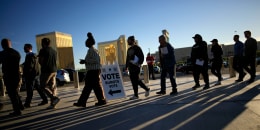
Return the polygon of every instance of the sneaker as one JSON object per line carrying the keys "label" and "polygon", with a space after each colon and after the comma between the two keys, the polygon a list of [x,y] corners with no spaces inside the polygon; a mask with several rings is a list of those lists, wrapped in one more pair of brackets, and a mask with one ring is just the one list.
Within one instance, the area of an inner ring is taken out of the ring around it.
{"label": "sneaker", "polygon": [[9,116],[20,116],[22,114],[19,110],[19,112],[15,112],[9,113]]}
{"label": "sneaker", "polygon": [[37,105],[40,106],[48,104],[48,101],[42,101],[42,102]]}
{"label": "sneaker", "polygon": [[60,99],[57,97],[55,97],[52,102],[52,105],[55,106],[59,103]]}
{"label": "sneaker", "polygon": [[205,87],[203,87],[203,90],[206,90],[210,88],[209,85],[205,85]]}
{"label": "sneaker", "polygon": [[150,94],[150,87],[149,90],[148,89],[145,93],[145,97],[148,97]]}
{"label": "sneaker", "polygon": [[56,107],[53,105],[51,105],[46,108],[48,109],[54,109]]}
{"label": "sneaker", "polygon": [[235,80],[235,82],[242,82],[244,80],[240,79],[236,79],[238,80]]}
{"label": "sneaker", "polygon": [[95,103],[95,106],[101,106],[107,104],[107,102],[105,101],[101,101],[103,102],[99,102]]}
{"label": "sneaker", "polygon": [[156,92],[156,94],[161,95],[165,95],[167,93],[164,91],[158,91],[160,92]]}
{"label": "sneaker", "polygon": [[32,106],[28,103],[25,103],[24,106],[26,108],[30,108]]}
{"label": "sneaker", "polygon": [[221,85],[221,82],[219,81],[217,81],[215,85],[215,86],[220,85]]}
{"label": "sneaker", "polygon": [[138,98],[140,97],[135,96],[131,97],[130,100],[140,99]]}
{"label": "sneaker", "polygon": [[200,87],[200,85],[196,85],[191,88],[194,90],[195,90]]}
{"label": "sneaker", "polygon": [[173,95],[177,95],[178,93],[177,89],[175,90],[174,90],[170,93],[171,97]]}
{"label": "sneaker", "polygon": [[86,104],[76,103],[74,103],[73,106],[82,107],[86,107]]}
{"label": "sneaker", "polygon": [[248,84],[253,83],[255,79],[251,78],[247,81]]}

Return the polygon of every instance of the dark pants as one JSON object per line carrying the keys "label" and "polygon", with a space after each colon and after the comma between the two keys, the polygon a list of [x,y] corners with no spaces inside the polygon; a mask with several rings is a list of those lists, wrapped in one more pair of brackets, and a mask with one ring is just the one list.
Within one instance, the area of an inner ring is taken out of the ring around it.
{"label": "dark pants", "polygon": [[244,65],[243,61],[243,57],[241,56],[234,56],[233,61],[233,66],[232,66],[234,70],[238,72],[239,74],[239,75],[238,79],[243,80],[244,71],[243,70],[243,63]]}
{"label": "dark pants", "polygon": [[148,91],[150,89],[140,80],[139,76],[140,70],[140,68],[138,72],[138,70],[133,71],[129,71],[130,73],[130,79],[133,87],[134,93],[135,96],[138,97],[138,85],[140,85],[144,90]]}
{"label": "dark pants", "polygon": [[40,85],[42,90],[43,88],[44,93],[49,97],[50,97],[51,101],[56,97],[55,91],[56,87],[55,84],[56,86],[56,72],[52,72],[54,73],[41,73],[40,78]]}
{"label": "dark pants", "polygon": [[[245,65],[244,63],[244,68],[250,75],[252,80],[253,79],[254,79],[256,75],[256,58],[252,56],[253,57],[245,57],[244,60]],[[248,67],[249,65],[250,67],[251,68]]]}
{"label": "dark pants", "polygon": [[166,78],[168,72],[170,80],[172,86],[172,90],[175,91],[177,86],[176,81],[174,77],[174,66],[172,67],[166,68],[162,68],[161,73],[161,84],[160,82],[161,86],[161,92],[166,92]]}
{"label": "dark pants", "polygon": [[25,78],[25,82],[26,86],[27,95],[26,99],[25,104],[30,104],[33,96],[33,92],[34,88],[37,90],[40,96],[44,102],[48,102],[47,96],[45,95],[44,91],[40,86],[39,80],[37,76],[37,78],[31,78],[27,77],[29,78]]}
{"label": "dark pants", "polygon": [[20,76],[13,76],[15,75],[9,76],[5,76],[4,74],[4,78],[3,76],[5,87],[6,85],[7,92],[11,101],[13,109],[14,112],[19,113],[21,112],[21,109],[23,105],[19,95],[18,92],[19,92],[19,88]]}
{"label": "dark pants", "polygon": [[152,79],[155,79],[154,70],[154,66],[152,65],[148,65],[149,71],[149,80],[152,74]]}
{"label": "dark pants", "polygon": [[200,86],[199,80],[200,76],[201,73],[203,75],[204,83],[205,81],[205,86],[209,86],[209,81],[208,72],[208,68],[209,67],[205,66],[194,65],[193,70],[193,75],[196,86]]}
{"label": "dark pants", "polygon": [[218,81],[221,81],[222,77],[221,74],[222,60],[217,60],[219,61],[213,61],[212,63],[211,70],[212,74],[216,76],[218,79]]}
{"label": "dark pants", "polygon": [[102,71],[98,70],[88,70],[85,79],[85,85],[82,91],[80,98],[78,99],[78,103],[81,104],[86,104],[92,90],[93,89],[99,103],[102,103],[106,102],[103,89],[101,83],[100,76],[100,72]]}

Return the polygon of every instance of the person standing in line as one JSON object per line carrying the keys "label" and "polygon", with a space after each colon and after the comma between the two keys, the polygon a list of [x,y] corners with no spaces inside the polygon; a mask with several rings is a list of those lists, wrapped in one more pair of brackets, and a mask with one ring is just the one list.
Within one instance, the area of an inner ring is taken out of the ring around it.
{"label": "person standing in line", "polygon": [[43,38],[41,42],[42,46],[42,48],[39,53],[38,58],[39,56],[39,64],[41,65],[40,84],[41,89],[43,89],[47,96],[50,98],[51,102],[49,107],[46,108],[49,109],[53,109],[57,105],[60,100],[56,95],[55,92],[56,79],[57,67],[56,60],[57,62],[57,53],[50,45],[50,40],[47,38]]}
{"label": "person standing in line", "polygon": [[0,54],[0,64],[2,64],[3,79],[7,90],[7,92],[11,101],[13,109],[13,112],[8,115],[13,116],[18,116],[22,114],[21,110],[24,110],[24,107],[20,98],[19,93],[18,95],[19,89],[19,83],[21,78],[20,71],[19,72],[20,67],[19,65],[21,56],[20,56],[19,52],[12,48],[12,45],[10,40],[8,39],[2,39],[1,44],[3,50]]}
{"label": "person standing in line", "polygon": [[86,47],[90,48],[89,49],[85,58],[85,60],[81,60],[80,63],[81,64],[85,64],[86,70],[87,70],[85,80],[85,85],[79,98],[77,102],[73,104],[74,106],[81,107],[86,107],[86,104],[92,90],[93,89],[98,101],[99,102],[95,103],[95,106],[99,106],[104,105],[107,103],[104,95],[104,91],[102,86],[100,77],[101,71],[100,56],[98,52],[99,51],[94,48],[95,42],[95,40],[92,34],[93,33],[88,32],[87,36],[88,38],[85,43]]}
{"label": "person standing in line", "polygon": [[[245,61],[244,68],[250,75],[250,79],[246,82],[250,83],[254,82],[256,75],[256,57],[257,45],[257,41],[253,38],[251,36],[251,32],[249,31],[245,31],[244,34],[246,39],[244,47],[245,47],[244,50],[245,58],[244,56]],[[250,66],[250,69],[247,67]]]}
{"label": "person standing in line", "polygon": [[205,85],[203,89],[204,90],[208,89],[210,88],[209,84],[208,67],[208,58],[207,43],[204,41],[203,40],[201,35],[197,34],[192,38],[194,39],[195,43],[192,48],[191,53],[191,60],[193,67],[193,75],[195,83],[195,86],[191,88],[194,90],[200,87],[199,78],[201,73],[203,76],[203,80],[204,78]]}
{"label": "person standing in line", "polygon": [[222,48],[219,44],[217,39],[214,39],[210,42],[212,42],[212,46],[211,50],[213,57],[213,59],[211,59],[212,64],[211,69],[212,74],[214,74],[218,79],[217,83],[214,85],[221,85],[222,76],[221,73],[221,68],[223,63],[223,59],[222,58],[223,52]]}
{"label": "person standing in line", "polygon": [[154,69],[154,64],[155,58],[152,56],[150,55],[152,54],[148,53],[146,59],[147,65],[148,63],[149,73],[149,80],[152,74],[152,79],[155,80]]}
{"label": "person standing in line", "polygon": [[234,35],[233,39],[235,42],[234,47],[234,51],[233,66],[232,66],[234,70],[238,72],[239,73],[238,80],[237,78],[236,82],[239,82],[243,81],[243,77],[244,78],[246,74],[243,69],[243,63],[244,65],[243,60],[244,44],[240,41],[239,40],[239,35]]}
{"label": "person standing in line", "polygon": [[149,88],[140,80],[139,76],[140,72],[140,68],[144,60],[144,56],[141,48],[136,44],[135,37],[133,36],[129,36],[127,42],[128,40],[128,45],[130,46],[127,51],[126,63],[126,67],[125,68],[129,70],[130,78],[131,82],[133,87],[134,93],[133,97],[130,98],[130,100],[138,99],[139,98],[138,93],[138,85],[139,85],[146,91],[145,95],[146,97],[149,96],[150,92],[150,88]]}
{"label": "person standing in line", "polygon": [[174,70],[176,62],[175,58],[174,49],[171,44],[166,41],[166,37],[164,35],[160,35],[162,36],[159,36],[159,42],[160,44],[158,48],[159,50],[159,55],[161,67],[161,79],[160,86],[161,84],[161,89],[158,93],[157,91],[156,94],[163,95],[167,94],[166,93],[166,78],[168,72],[170,79],[170,80],[172,87],[172,92],[169,94],[172,95],[177,94],[177,86],[176,81],[174,76],[175,70]]}
{"label": "person standing in line", "polygon": [[27,95],[26,100],[24,106],[28,108],[31,107],[31,102],[33,95],[33,91],[35,87],[43,101],[37,105],[41,106],[39,105],[44,105],[48,103],[48,101],[47,97],[43,91],[39,86],[40,86],[38,79],[39,73],[39,68],[38,64],[37,55],[36,54],[32,52],[32,45],[30,44],[25,44],[24,47],[24,51],[26,54],[25,60],[23,64],[23,76],[25,79],[26,89]]}

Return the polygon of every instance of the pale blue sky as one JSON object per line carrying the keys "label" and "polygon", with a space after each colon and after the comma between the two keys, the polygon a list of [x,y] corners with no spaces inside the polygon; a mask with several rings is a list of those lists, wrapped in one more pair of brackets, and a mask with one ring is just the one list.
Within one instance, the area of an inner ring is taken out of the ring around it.
{"label": "pale blue sky", "polygon": [[[232,39],[234,34],[239,34],[241,37],[241,42],[245,40],[243,34],[244,30],[251,30],[253,37],[260,41],[260,6],[260,0],[43,0],[0,0],[0,15],[1,19],[0,26],[0,38],[7,38],[11,39],[14,48],[18,50],[24,58],[23,48],[24,43],[32,43],[35,47],[35,35],[55,31],[67,33],[72,35],[73,40],[75,63],[78,68],[84,68],[84,66],[78,64],[78,59],[86,57],[87,49],[84,44],[87,32],[92,32],[95,38],[97,43],[117,39],[121,34],[127,37],[134,34],[145,54],[148,52],[148,47],[153,52],[157,51],[158,44],[158,36],[161,35],[161,30],[166,29],[170,32],[170,43],[176,48],[189,47],[194,44],[192,37],[197,33],[201,34],[204,40],[208,42],[214,38],[217,38],[221,44],[229,44],[234,43]],[[25,59],[22,58],[21,63]]]}

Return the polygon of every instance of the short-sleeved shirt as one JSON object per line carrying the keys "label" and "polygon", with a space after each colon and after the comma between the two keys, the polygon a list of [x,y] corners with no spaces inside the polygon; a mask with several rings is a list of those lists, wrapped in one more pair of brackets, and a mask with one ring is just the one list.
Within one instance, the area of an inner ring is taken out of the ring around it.
{"label": "short-sleeved shirt", "polygon": [[39,53],[38,57],[41,57],[43,60],[41,64],[40,62],[41,68],[41,73],[52,73],[57,71],[57,66],[56,62],[57,58],[57,53],[54,49],[50,47],[45,47],[47,48],[42,48]]}

